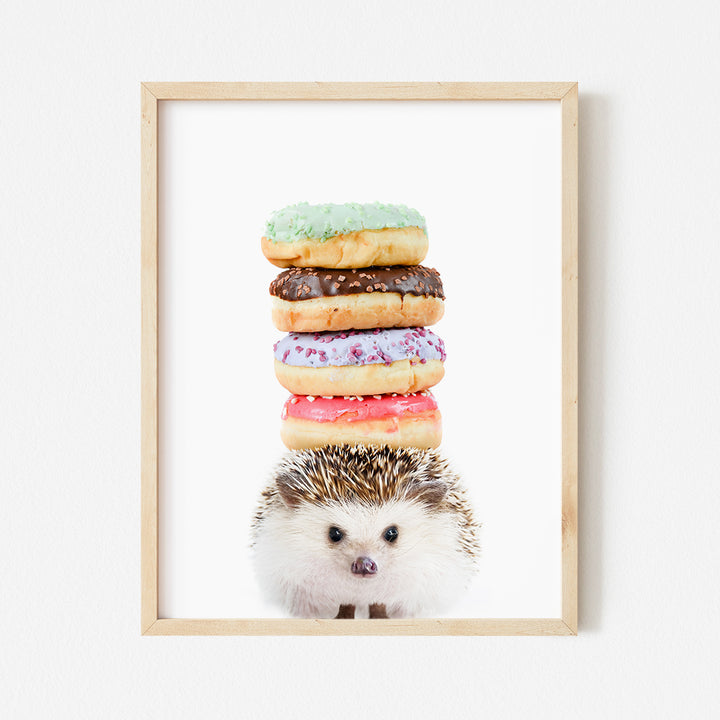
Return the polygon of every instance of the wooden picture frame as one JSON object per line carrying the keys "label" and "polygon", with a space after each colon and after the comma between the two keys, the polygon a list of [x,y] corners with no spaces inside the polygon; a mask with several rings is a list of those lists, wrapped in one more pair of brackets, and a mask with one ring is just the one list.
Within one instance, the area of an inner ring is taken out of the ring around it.
{"label": "wooden picture frame", "polygon": [[[577,635],[577,587],[578,349],[578,85],[570,82],[546,83],[223,83],[201,82],[177,83],[150,82],[141,84],[141,168],[142,186],[141,209],[142,366],[141,511],[141,634],[146,635]],[[561,103],[562,231],[562,417],[561,616],[556,618],[359,620],[245,619],[171,619],[159,617],[158,608],[158,233],[158,104],[167,100],[421,100],[425,101],[538,100]]]}

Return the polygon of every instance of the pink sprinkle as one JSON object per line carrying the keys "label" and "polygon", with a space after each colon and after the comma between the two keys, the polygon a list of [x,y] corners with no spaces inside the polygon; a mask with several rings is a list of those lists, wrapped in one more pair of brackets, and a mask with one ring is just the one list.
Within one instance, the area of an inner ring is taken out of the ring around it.
{"label": "pink sprinkle", "polygon": [[302,352],[303,349],[302,346],[295,346],[295,351],[299,353]]}
{"label": "pink sprinkle", "polygon": [[307,348],[305,352],[305,358],[310,357],[311,353],[312,355],[312,350],[311,348]]}
{"label": "pink sprinkle", "polygon": [[279,343],[279,341],[273,344],[273,351],[276,351]]}
{"label": "pink sprinkle", "polygon": [[340,336],[341,339],[346,339],[348,337],[346,333],[341,333]]}
{"label": "pink sprinkle", "polygon": [[290,349],[286,349],[288,350],[285,350],[282,357],[282,361],[283,363],[286,362],[287,358],[290,353]]}

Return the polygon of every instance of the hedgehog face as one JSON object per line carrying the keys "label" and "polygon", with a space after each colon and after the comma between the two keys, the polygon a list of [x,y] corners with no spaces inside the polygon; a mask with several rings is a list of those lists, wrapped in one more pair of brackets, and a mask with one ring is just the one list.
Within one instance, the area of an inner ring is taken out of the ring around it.
{"label": "hedgehog face", "polygon": [[342,604],[367,605],[380,602],[395,607],[404,597],[418,598],[453,572],[458,560],[456,536],[458,531],[451,514],[434,512],[432,508],[416,501],[400,500],[373,507],[357,503],[330,503],[324,506],[303,503],[295,507],[286,507],[276,516],[279,534],[275,536],[273,557],[279,574],[293,587],[302,588],[320,604],[327,601],[334,607]]}
{"label": "hedgehog face", "polygon": [[419,519],[408,503],[391,503],[383,507],[373,508],[354,503],[334,503],[327,507],[308,506],[299,511],[299,519],[310,532],[322,534],[323,547],[318,549],[327,560],[328,565],[337,576],[351,575],[350,580],[365,581],[375,581],[391,574],[395,557],[407,551]]}

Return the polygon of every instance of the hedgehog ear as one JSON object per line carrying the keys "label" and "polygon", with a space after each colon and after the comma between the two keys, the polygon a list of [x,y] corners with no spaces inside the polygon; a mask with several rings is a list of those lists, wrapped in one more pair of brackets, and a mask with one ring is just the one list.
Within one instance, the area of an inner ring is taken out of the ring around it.
{"label": "hedgehog ear", "polygon": [[406,492],[406,497],[409,499],[422,502],[431,507],[437,506],[445,497],[449,489],[448,485],[444,482],[440,480],[419,480],[409,485]]}
{"label": "hedgehog ear", "polygon": [[293,477],[291,474],[281,473],[276,478],[276,486],[279,494],[283,502],[288,508],[293,509],[297,507],[301,504],[301,494],[297,486],[293,481]]}

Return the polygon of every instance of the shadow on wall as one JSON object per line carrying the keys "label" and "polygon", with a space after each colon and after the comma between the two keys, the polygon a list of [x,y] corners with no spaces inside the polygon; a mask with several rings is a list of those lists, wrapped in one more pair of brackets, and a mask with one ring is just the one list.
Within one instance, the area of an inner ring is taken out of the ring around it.
{"label": "shadow on wall", "polygon": [[603,398],[605,394],[605,311],[608,290],[608,222],[612,157],[610,100],[605,96],[580,93],[579,108],[579,489],[579,631],[599,630],[602,626],[604,505],[603,500],[603,472],[605,413]]}

